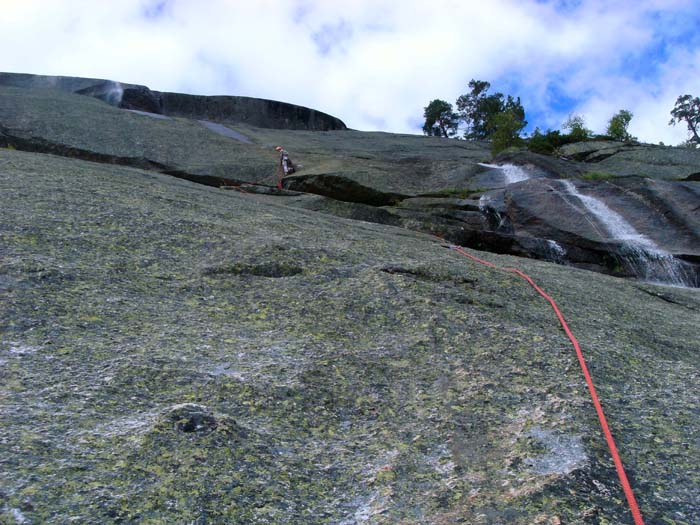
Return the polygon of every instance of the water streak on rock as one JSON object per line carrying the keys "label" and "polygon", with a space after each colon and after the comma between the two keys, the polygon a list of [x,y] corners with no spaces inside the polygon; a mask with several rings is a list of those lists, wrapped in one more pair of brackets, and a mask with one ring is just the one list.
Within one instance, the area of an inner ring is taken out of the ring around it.
{"label": "water streak on rock", "polygon": [[563,263],[566,258],[566,251],[560,244],[553,240],[547,238],[546,243],[547,249],[546,258],[551,261],[559,263]]}
{"label": "water streak on rock", "polygon": [[648,281],[669,284],[676,286],[696,286],[694,273],[682,262],[678,260],[669,253],[661,249],[655,242],[639,232],[621,215],[610,208],[600,200],[594,197],[581,193],[571,180],[560,180],[566,192],[582,203],[585,209],[581,211],[590,213],[604,228],[613,241],[621,243],[620,255],[625,263],[641,278]]}
{"label": "water streak on rock", "polygon": [[110,86],[106,92],[106,101],[110,104],[118,107],[121,103],[124,94],[124,90],[120,82],[111,82]]}
{"label": "water streak on rock", "polygon": [[528,172],[520,166],[512,164],[504,164],[500,165],[483,163],[479,163],[479,165],[485,167],[502,171],[504,177],[504,181],[506,185],[522,181],[531,178]]}

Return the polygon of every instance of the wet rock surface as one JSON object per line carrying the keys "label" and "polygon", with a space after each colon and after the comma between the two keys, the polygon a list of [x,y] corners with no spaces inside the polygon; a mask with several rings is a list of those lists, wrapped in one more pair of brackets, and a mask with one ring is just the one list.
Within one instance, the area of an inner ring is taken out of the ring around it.
{"label": "wet rock surface", "polygon": [[[567,251],[570,262],[587,264],[596,260],[603,268],[633,275],[636,269],[622,266],[617,255],[623,257],[631,242],[646,248],[655,247],[686,262],[689,271],[688,285],[699,286],[697,264],[700,260],[700,224],[696,210],[700,202],[700,185],[692,182],[669,182],[638,178],[626,178],[613,181],[581,181],[576,183],[539,178],[510,185],[505,189],[487,193],[483,202],[490,215],[490,226],[497,231],[555,241]],[[599,213],[609,215],[607,223],[586,205],[585,199],[593,199],[600,208]],[[621,232],[612,231],[616,226]]]}
{"label": "wet rock surface", "polygon": [[[534,175],[545,176],[551,178],[579,178],[591,169],[583,163],[575,162],[557,157],[543,155],[521,150],[515,151],[505,151],[496,156],[494,160],[495,164],[509,163],[526,167],[530,173]],[[566,155],[563,151],[561,155]]]}
{"label": "wet rock surface", "polygon": [[200,123],[209,129],[224,136],[229,137],[248,144],[253,143],[246,136],[221,124],[204,120],[200,120]]}

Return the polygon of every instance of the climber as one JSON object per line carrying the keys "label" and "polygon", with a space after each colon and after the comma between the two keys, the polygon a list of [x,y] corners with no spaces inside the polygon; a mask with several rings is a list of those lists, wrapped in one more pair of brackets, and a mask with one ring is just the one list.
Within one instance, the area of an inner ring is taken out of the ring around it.
{"label": "climber", "polygon": [[277,187],[281,189],[282,187],[282,178],[293,173],[296,171],[295,166],[291,160],[287,151],[280,146],[276,146],[276,151],[280,153],[280,159],[279,166],[277,171],[278,175],[277,180]]}

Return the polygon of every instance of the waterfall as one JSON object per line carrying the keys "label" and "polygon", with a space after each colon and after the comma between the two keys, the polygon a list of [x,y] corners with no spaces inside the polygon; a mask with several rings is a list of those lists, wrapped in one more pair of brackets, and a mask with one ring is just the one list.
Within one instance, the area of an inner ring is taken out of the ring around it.
{"label": "waterfall", "polygon": [[121,103],[124,91],[121,83],[115,82],[110,82],[110,84],[106,91],[104,95],[104,100],[111,105],[118,107]]}
{"label": "waterfall", "polygon": [[481,212],[486,218],[491,229],[495,231],[503,231],[504,228],[508,229],[509,223],[508,216],[498,211],[499,206],[495,203],[493,198],[487,194],[483,194],[479,200],[479,208]]}
{"label": "waterfall", "polygon": [[580,201],[584,207],[603,227],[612,240],[619,242],[621,246],[620,255],[624,261],[636,275],[647,281],[656,282],[678,286],[697,286],[695,274],[688,265],[678,260],[669,253],[664,251],[653,241],[639,232],[621,215],[611,209],[599,199],[581,193],[571,181],[562,179],[561,182],[567,193]]}
{"label": "waterfall", "polygon": [[546,260],[560,264],[564,264],[566,257],[566,251],[560,244],[553,240],[547,238],[546,242],[545,257]]}
{"label": "waterfall", "polygon": [[500,170],[504,176],[505,185],[529,179],[530,175],[522,167],[512,164],[494,165],[496,164],[479,163],[479,165],[487,168]]}

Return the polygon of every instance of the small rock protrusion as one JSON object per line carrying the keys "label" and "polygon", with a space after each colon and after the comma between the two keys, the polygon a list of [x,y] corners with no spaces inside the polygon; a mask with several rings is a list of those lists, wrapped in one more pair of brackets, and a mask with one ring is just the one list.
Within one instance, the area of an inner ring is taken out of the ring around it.
{"label": "small rock protrusion", "polygon": [[181,404],[175,405],[168,410],[166,417],[168,421],[172,422],[174,431],[178,433],[191,433],[203,435],[209,434],[217,428],[217,421],[212,412],[206,406],[190,403]]}

